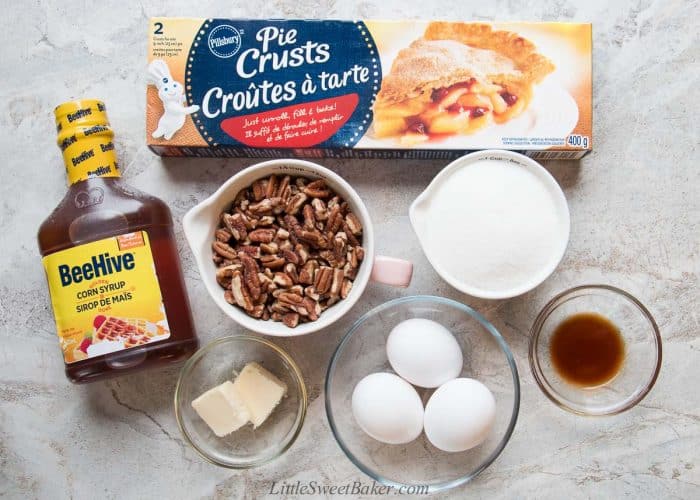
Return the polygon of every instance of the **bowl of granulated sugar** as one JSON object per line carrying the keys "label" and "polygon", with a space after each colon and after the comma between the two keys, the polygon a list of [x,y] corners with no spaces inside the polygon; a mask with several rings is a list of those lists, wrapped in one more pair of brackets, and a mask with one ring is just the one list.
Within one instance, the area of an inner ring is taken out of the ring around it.
{"label": "bowl of granulated sugar", "polygon": [[453,287],[472,296],[491,299],[504,299],[524,294],[542,283],[557,267],[564,255],[569,240],[570,222],[568,206],[563,191],[549,172],[535,161],[523,155],[511,151],[485,150],[461,157],[442,170],[412,204],[409,213],[411,222],[426,256],[438,274]]}

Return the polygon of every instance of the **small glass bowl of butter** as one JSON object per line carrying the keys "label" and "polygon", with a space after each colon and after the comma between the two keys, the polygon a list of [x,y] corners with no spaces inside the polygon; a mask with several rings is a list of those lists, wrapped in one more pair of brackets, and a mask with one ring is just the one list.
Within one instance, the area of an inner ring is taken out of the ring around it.
{"label": "small glass bowl of butter", "polygon": [[[300,369],[287,353],[270,341],[247,335],[238,335],[216,339],[195,353],[183,367],[176,386],[174,400],[176,419],[186,441],[205,459],[219,466],[235,469],[256,467],[276,458],[286,451],[296,439],[304,422],[308,401],[307,392]],[[220,416],[239,404],[243,406],[232,417],[240,420],[228,422]],[[287,389],[281,399],[274,393],[275,385],[268,382],[270,378]],[[238,394],[250,399],[245,401],[228,397],[233,384],[237,386]],[[246,414],[245,405],[252,407],[250,416]],[[252,414],[261,408],[263,416]],[[209,415],[209,421],[204,420]]]}

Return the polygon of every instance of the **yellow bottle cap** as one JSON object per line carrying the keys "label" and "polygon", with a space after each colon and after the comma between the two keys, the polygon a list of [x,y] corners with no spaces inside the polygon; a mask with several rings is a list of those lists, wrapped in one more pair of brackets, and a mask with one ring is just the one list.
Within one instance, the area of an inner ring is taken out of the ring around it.
{"label": "yellow bottle cap", "polygon": [[110,126],[103,101],[92,99],[79,100],[66,102],[56,107],[54,111],[58,135],[57,142],[62,151],[69,181],[71,184],[94,177],[120,177],[113,141],[113,132]]}

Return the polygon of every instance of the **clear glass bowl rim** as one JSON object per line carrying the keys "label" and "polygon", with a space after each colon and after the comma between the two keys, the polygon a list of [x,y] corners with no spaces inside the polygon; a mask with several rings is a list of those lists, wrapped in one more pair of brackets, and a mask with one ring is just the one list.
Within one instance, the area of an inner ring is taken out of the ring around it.
{"label": "clear glass bowl rim", "polygon": [[[173,400],[177,424],[186,441],[202,458],[215,465],[231,469],[246,469],[260,466],[277,458],[287,451],[296,440],[302,429],[308,407],[308,394],[301,370],[288,353],[272,342],[263,338],[245,334],[220,337],[213,340],[201,348],[190,357],[182,368],[177,381]],[[299,387],[298,395],[300,408],[298,412],[292,436],[285,445],[268,456],[236,464],[222,462],[211,456],[195,444],[184,427],[178,404],[183,382],[192,369],[196,362],[217,346],[233,341],[250,341],[260,343],[276,352],[291,368],[291,372]]]}
{"label": "clear glass bowl rim", "polygon": [[[615,415],[630,409],[643,400],[653,387],[658,377],[662,362],[662,345],[660,331],[657,324],[649,311],[638,299],[628,292],[612,285],[598,284],[588,284],[573,287],[563,291],[552,298],[542,309],[537,316],[530,331],[529,356],[530,367],[537,384],[546,397],[562,409],[578,415],[595,417]],[[641,392],[634,398],[605,412],[586,412],[570,406],[567,400],[558,394],[546,381],[537,356],[537,348],[542,327],[549,316],[555,309],[567,301],[568,297],[585,290],[611,292],[628,301],[638,309],[649,323],[655,344],[657,359],[652,375]]]}
{"label": "clear glass bowl rim", "polygon": [[508,427],[503,437],[496,448],[478,468],[470,474],[448,481],[429,485],[429,490],[431,494],[451,489],[467,483],[473,479],[494,462],[504,449],[511,437],[517,421],[520,404],[520,384],[517,366],[509,346],[495,327],[484,317],[471,307],[457,301],[442,297],[427,295],[416,295],[393,299],[373,308],[358,319],[343,337],[333,353],[327,372],[325,384],[325,402],[326,414],[332,433],[341,449],[354,465],[371,478],[383,485],[395,488],[408,487],[416,485],[398,483],[385,477],[363,464],[349,449],[341,437],[331,412],[330,389],[338,358],[354,333],[367,320],[374,315],[382,312],[398,304],[423,301],[431,301],[457,308],[464,312],[480,323],[495,339],[506,357],[512,374],[514,390],[514,400],[513,409]]}

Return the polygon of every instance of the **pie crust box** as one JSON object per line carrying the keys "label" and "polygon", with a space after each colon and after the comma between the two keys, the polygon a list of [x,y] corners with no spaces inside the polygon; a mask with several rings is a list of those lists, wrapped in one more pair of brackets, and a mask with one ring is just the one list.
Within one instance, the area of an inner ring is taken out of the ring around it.
{"label": "pie crust box", "polygon": [[208,157],[395,158],[452,159],[473,151],[496,148],[516,151],[536,159],[579,159],[592,149],[591,24],[548,22],[514,22],[504,23],[417,21],[260,20],[239,19],[152,18],[149,27],[146,128],[148,146],[158,155]]}

